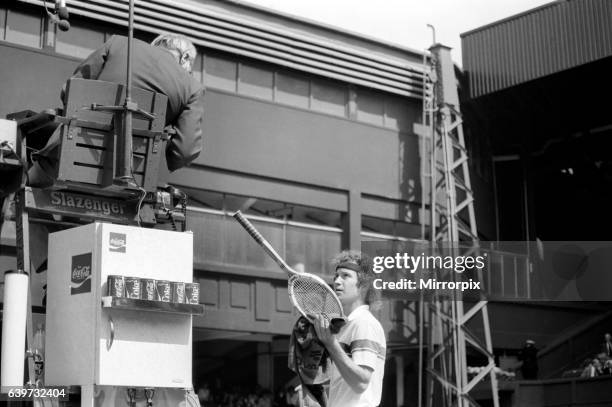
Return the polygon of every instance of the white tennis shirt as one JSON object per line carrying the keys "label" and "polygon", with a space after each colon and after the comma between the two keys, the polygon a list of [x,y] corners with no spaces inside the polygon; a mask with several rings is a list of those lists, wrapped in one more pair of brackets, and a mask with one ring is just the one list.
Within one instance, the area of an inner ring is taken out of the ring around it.
{"label": "white tennis shirt", "polygon": [[357,365],[369,367],[373,370],[367,389],[362,393],[356,393],[342,377],[335,365],[331,363],[330,372],[329,407],[374,407],[379,405],[381,398],[386,350],[386,341],[384,331],[380,323],[371,313],[367,304],[355,309],[348,317],[348,322],[335,337],[345,351]]}

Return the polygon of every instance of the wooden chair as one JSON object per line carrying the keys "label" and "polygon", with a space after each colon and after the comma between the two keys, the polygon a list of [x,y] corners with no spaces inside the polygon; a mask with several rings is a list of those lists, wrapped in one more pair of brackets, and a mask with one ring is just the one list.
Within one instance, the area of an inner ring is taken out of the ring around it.
{"label": "wooden chair", "polygon": [[[68,188],[72,190],[102,193],[106,192],[112,195],[130,193],[112,185],[117,169],[115,153],[123,131],[121,110],[105,110],[105,106],[121,106],[125,98],[125,89],[123,85],[108,82],[78,79],[70,79],[66,88],[66,102],[65,111],[62,118],[55,118],[61,123],[59,151],[58,155],[59,163],[55,177],[57,181],[54,188]],[[139,108],[154,115],[152,120],[134,113],[133,126],[133,165],[132,173],[135,183],[149,192],[156,190],[160,163],[164,162],[165,144],[168,138],[164,131],[167,97],[163,94],[132,88],[132,100],[137,103]]]}
{"label": "wooden chair", "polygon": [[[17,121],[19,162],[25,165],[31,160],[26,148],[43,149],[38,153],[32,153],[32,158],[45,159],[52,163],[47,173],[53,180],[53,184],[43,189],[39,187],[26,188],[22,201],[24,211],[57,214],[85,219],[146,226],[156,225],[156,204],[160,197],[158,190],[158,180],[160,165],[165,162],[165,150],[168,134],[164,132],[167,97],[163,94],[132,88],[132,99],[142,111],[149,112],[149,116],[133,113],[133,158],[132,173],[135,186],[117,185],[113,183],[118,171],[116,153],[123,134],[122,106],[125,98],[125,89],[123,85],[109,82],[79,79],[70,79],[67,84],[65,98],[65,110],[60,113],[50,110],[37,113],[29,110],[11,114],[6,117]],[[71,205],[75,202],[86,202],[85,206]],[[119,208],[115,211],[99,210],[103,208]],[[24,186],[26,179],[22,178],[20,182]]]}

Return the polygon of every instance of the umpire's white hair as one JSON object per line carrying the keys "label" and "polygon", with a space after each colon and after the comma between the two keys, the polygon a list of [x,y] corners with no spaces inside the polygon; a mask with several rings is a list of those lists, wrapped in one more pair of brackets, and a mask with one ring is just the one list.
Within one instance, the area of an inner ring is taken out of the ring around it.
{"label": "umpire's white hair", "polygon": [[188,53],[189,57],[193,60],[196,56],[196,49],[194,45],[190,39],[182,35],[178,34],[169,33],[165,33],[160,35],[154,39],[151,43],[151,45],[165,48],[171,50],[176,50],[183,54]]}

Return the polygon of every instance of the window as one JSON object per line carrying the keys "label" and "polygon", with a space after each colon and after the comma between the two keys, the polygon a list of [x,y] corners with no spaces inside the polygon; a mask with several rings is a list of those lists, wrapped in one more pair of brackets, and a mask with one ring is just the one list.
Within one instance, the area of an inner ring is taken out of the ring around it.
{"label": "window", "polygon": [[72,56],[83,59],[89,55],[104,44],[105,36],[104,32],[91,27],[91,25],[86,26],[82,23],[71,21],[71,26],[69,31],[64,32],[57,30],[56,47],[56,52]]}
{"label": "window", "polygon": [[235,221],[229,214],[239,209],[248,215],[254,215],[258,217],[250,220],[254,225],[270,243],[290,264],[303,263],[307,269],[317,273],[325,274],[329,259],[341,249],[342,230],[338,227],[342,215],[337,212],[263,199],[194,189],[184,189],[190,197],[191,204],[189,210],[190,227],[194,234],[194,261],[202,263],[211,263],[261,268],[283,274],[273,260],[262,251]]}
{"label": "window", "polygon": [[206,55],[205,60],[205,85],[213,88],[235,92],[236,92],[237,63],[226,59],[218,58],[220,57]]}
{"label": "window", "polygon": [[419,107],[414,104],[410,104],[408,100],[392,96],[386,96],[385,101],[385,111],[384,126],[390,128],[397,130],[412,132],[411,123],[412,121],[421,117],[421,111]]}
{"label": "window", "polygon": [[369,92],[364,90],[358,90],[357,95],[357,120],[368,123],[383,126],[384,104],[384,97],[382,93],[377,94],[373,92]]}
{"label": "window", "polygon": [[298,107],[308,108],[309,104],[309,81],[294,74],[284,73],[278,73],[276,83],[276,101],[282,103]]}
{"label": "window", "polygon": [[4,40],[5,38],[5,29],[6,21],[7,9],[2,7],[0,7],[0,40]]}
{"label": "window", "polygon": [[[420,102],[404,97],[396,96],[380,90],[362,88],[339,81],[317,77],[272,65],[240,62],[240,56],[234,61],[220,53],[216,55],[205,54],[204,59],[204,85],[209,88],[223,90],[270,101],[303,109],[310,109],[317,112],[349,119],[407,133],[412,133],[412,124],[422,116]],[[201,76],[198,69],[200,56],[199,54],[192,74],[199,80]],[[353,101],[348,99],[354,95]]]}
{"label": "window", "polygon": [[240,64],[239,81],[238,93],[268,100],[272,100],[273,92],[273,71],[264,69],[250,65],[245,64]]}
{"label": "window", "polygon": [[41,15],[29,14],[14,10],[10,10],[7,14],[5,37],[6,40],[11,42],[30,47],[41,48],[42,44],[42,20]]}
{"label": "window", "polygon": [[382,219],[364,215],[362,218],[362,232],[368,239],[372,238],[372,235],[368,236],[368,233],[372,234],[387,235],[385,237],[377,236],[380,238],[393,240],[393,238],[416,239],[420,239],[421,226],[419,224],[403,222],[402,220]]}
{"label": "window", "polygon": [[312,81],[312,109],[334,115],[345,117],[346,115],[347,89],[345,85],[334,84],[333,82],[321,81]]}

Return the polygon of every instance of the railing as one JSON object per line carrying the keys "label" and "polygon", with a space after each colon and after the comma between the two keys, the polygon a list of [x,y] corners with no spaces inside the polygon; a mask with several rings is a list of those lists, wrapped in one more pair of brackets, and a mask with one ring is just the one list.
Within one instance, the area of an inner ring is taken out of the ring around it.
{"label": "railing", "polygon": [[[276,264],[261,249],[232,217],[230,213],[217,210],[188,207],[188,224],[194,235],[194,262],[198,265],[221,265],[229,267],[234,266],[277,272],[284,277]],[[289,264],[303,263],[306,271],[329,276],[333,275],[329,266],[329,260],[342,249],[342,229],[337,228],[271,218],[247,215],[247,217]],[[531,275],[531,265],[527,256],[511,252],[480,248],[481,252],[487,253],[487,272],[483,273],[483,285],[493,300],[526,300],[532,298]],[[361,232],[362,240],[396,242],[400,244],[407,242],[426,243],[422,240],[371,232]],[[14,245],[14,237],[3,235],[3,244]]]}
{"label": "railing", "polygon": [[535,381],[519,381],[514,383],[514,393],[511,407],[604,407],[608,407],[612,405],[612,392],[609,390],[612,385],[612,376],[602,376],[588,379],[577,378]]}
{"label": "railing", "polygon": [[[201,265],[222,265],[226,267],[237,266],[243,268],[252,268],[284,274],[275,263],[232,217],[230,213],[216,210],[189,207],[188,212],[188,224],[194,235],[194,263]],[[306,271],[324,275],[331,275],[328,265],[331,258],[341,250],[341,229],[304,223],[248,215],[246,216],[290,266],[302,262]]]}
{"label": "railing", "polygon": [[531,263],[528,256],[511,252],[506,252],[498,250],[481,249],[481,252],[486,254],[486,266],[483,274],[484,286],[490,298],[497,299],[512,300],[510,299],[523,300],[532,299],[531,284]]}
{"label": "railing", "polygon": [[404,242],[408,242],[427,243],[423,239],[407,238],[403,237],[372,232],[365,232],[363,231],[360,233],[362,240],[375,241],[389,241]]}
{"label": "railing", "polygon": [[[492,248],[480,247],[477,251],[485,257],[485,262],[486,266],[483,270],[482,277],[483,282],[482,286],[489,297],[494,300],[523,300],[532,299],[531,271],[532,267],[531,263],[527,255],[507,251],[497,250]],[[387,242],[397,246],[399,250],[403,250],[405,243],[412,242],[418,245],[423,245],[428,246],[428,242],[420,239],[415,239],[369,232],[361,232],[362,240],[377,242]]]}

